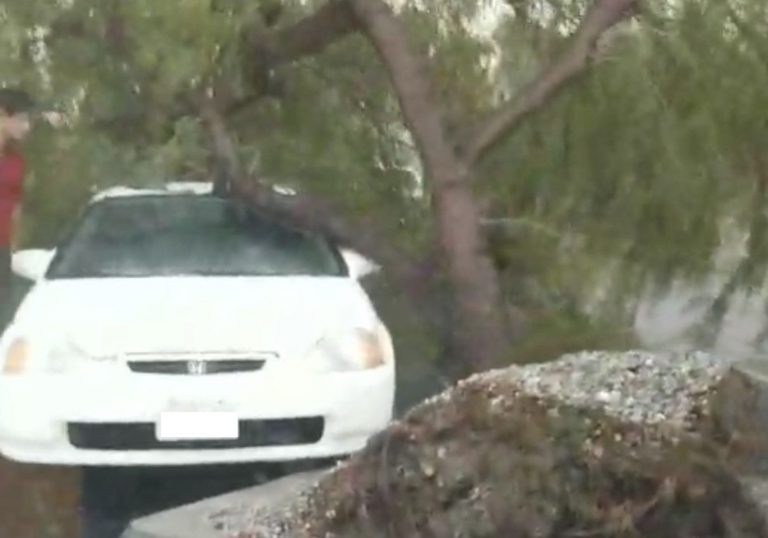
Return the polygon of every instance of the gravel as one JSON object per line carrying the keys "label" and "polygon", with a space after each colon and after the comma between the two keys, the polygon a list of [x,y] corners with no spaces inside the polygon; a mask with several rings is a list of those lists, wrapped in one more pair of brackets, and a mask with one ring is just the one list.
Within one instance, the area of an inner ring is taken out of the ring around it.
{"label": "gravel", "polygon": [[709,396],[730,367],[727,361],[704,352],[678,352],[656,353],[640,351],[624,352],[584,352],[567,355],[553,362],[504,369],[474,376],[473,381],[492,382],[511,382],[519,387],[520,391],[533,396],[553,397],[566,404],[582,407],[596,408],[623,421],[645,424],[663,424],[672,428],[686,430],[695,428],[697,421],[706,410]]}

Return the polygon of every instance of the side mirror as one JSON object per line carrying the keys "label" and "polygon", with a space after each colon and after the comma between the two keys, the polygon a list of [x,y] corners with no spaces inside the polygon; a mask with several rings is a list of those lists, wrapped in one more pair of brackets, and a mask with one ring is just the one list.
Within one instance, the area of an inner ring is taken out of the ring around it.
{"label": "side mirror", "polygon": [[355,279],[359,280],[370,274],[377,272],[380,268],[378,265],[356,252],[349,250],[342,250],[342,255],[349,270],[350,276]]}
{"label": "side mirror", "polygon": [[33,281],[37,281],[43,278],[53,258],[55,251],[51,250],[37,249],[21,250],[13,254],[11,264],[13,272],[22,277]]}

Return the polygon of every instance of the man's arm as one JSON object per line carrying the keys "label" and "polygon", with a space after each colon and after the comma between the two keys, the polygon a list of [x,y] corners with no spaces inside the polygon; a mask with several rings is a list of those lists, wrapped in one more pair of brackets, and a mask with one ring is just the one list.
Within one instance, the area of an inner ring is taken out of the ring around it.
{"label": "man's arm", "polygon": [[15,251],[19,243],[20,231],[21,220],[22,216],[22,205],[20,200],[14,209],[12,216],[12,224],[11,231],[10,244],[11,252]]}
{"label": "man's arm", "polygon": [[9,246],[13,250],[18,245],[19,229],[21,220],[22,208],[23,185],[25,172],[25,164],[21,154],[16,154],[6,185],[6,193],[10,198],[14,205],[13,212],[11,216],[10,229]]}

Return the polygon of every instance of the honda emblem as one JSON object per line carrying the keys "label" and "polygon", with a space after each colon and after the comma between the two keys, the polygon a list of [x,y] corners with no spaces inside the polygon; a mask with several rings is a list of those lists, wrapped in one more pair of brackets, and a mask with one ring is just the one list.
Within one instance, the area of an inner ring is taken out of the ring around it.
{"label": "honda emblem", "polygon": [[206,365],[205,361],[197,360],[192,360],[187,362],[187,370],[188,374],[193,375],[204,375],[206,372]]}

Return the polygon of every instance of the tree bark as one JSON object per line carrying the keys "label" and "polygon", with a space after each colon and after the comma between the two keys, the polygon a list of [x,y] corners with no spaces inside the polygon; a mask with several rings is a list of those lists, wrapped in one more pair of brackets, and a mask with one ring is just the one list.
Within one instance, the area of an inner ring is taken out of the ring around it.
{"label": "tree bark", "polygon": [[255,22],[244,35],[245,47],[253,52],[248,60],[253,73],[251,78],[260,79],[268,78],[272,70],[282,65],[297,61],[305,57],[318,55],[332,44],[357,31],[356,21],[347,0],[330,0],[309,16],[278,30],[269,30],[260,22]]}
{"label": "tree bark", "polygon": [[387,69],[407,125],[413,136],[422,159],[434,205],[434,217],[438,240],[455,304],[454,342],[467,370],[485,369],[496,365],[507,347],[507,330],[501,306],[502,302],[498,277],[488,254],[480,222],[480,212],[472,191],[469,169],[457,156],[446,133],[439,108],[433,97],[433,91],[420,57],[413,52],[404,25],[383,0],[350,0],[361,26]]}
{"label": "tree bark", "polygon": [[242,168],[235,144],[228,132],[223,118],[217,109],[214,99],[208,96],[204,96],[199,99],[200,116],[207,128],[210,136],[211,153],[213,157],[214,173],[214,193],[220,195],[230,192],[242,176]]}
{"label": "tree bark", "polygon": [[269,47],[273,64],[280,63],[284,64],[296,61],[307,56],[319,54],[332,44],[349,35],[357,30],[356,22],[347,0],[331,0],[320,8],[312,15],[280,30],[269,41]]}

